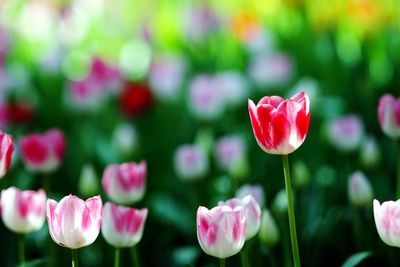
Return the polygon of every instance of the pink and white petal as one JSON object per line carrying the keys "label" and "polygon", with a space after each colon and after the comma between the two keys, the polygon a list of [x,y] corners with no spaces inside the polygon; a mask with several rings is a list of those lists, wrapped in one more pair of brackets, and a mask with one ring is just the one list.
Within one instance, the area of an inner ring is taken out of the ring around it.
{"label": "pink and white petal", "polygon": [[253,130],[253,132],[256,138],[257,142],[263,150],[267,149],[266,147],[265,138],[261,126],[258,114],[258,110],[252,100],[248,100],[248,108],[251,122]]}

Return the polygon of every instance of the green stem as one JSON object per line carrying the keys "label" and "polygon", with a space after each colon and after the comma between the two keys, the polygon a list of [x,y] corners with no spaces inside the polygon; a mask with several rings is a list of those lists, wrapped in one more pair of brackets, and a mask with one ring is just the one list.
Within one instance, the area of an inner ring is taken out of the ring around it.
{"label": "green stem", "polygon": [[24,240],[24,236],[23,234],[19,234],[18,237],[18,241],[19,257],[19,265],[22,266],[20,267],[25,266],[25,249]]}
{"label": "green stem", "polygon": [[43,188],[47,196],[51,195],[50,194],[50,179],[48,174],[45,174],[43,178]]}
{"label": "green stem", "polygon": [[78,250],[76,249],[71,249],[72,255],[72,267],[78,267]]}
{"label": "green stem", "polygon": [[220,267],[225,267],[225,258],[220,258]]}
{"label": "green stem", "polygon": [[120,255],[120,249],[116,247],[115,250],[114,265],[114,267],[119,267]]}
{"label": "green stem", "polygon": [[137,251],[136,246],[133,246],[131,250],[132,262],[134,267],[140,267],[140,264]]}
{"label": "green stem", "polygon": [[298,245],[296,230],[295,217],[293,200],[293,196],[291,182],[290,172],[289,167],[288,156],[286,155],[282,155],[283,162],[284,168],[285,184],[288,203],[288,208],[289,224],[291,241],[293,258],[294,264],[295,267],[300,267],[300,261]]}
{"label": "green stem", "polygon": [[397,142],[397,176],[396,193],[396,199],[400,199],[400,140],[398,141]]}
{"label": "green stem", "polygon": [[241,260],[242,267],[249,267],[248,260],[247,250],[244,249],[240,252]]}

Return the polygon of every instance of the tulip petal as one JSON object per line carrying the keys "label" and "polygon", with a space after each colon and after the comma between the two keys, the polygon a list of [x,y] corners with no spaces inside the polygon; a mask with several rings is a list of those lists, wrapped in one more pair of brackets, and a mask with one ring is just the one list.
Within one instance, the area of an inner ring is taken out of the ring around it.
{"label": "tulip petal", "polygon": [[265,150],[267,149],[264,136],[263,131],[261,128],[261,127],[258,116],[257,109],[253,101],[249,99],[248,102],[248,108],[252,126],[254,134],[256,138],[257,143]]}

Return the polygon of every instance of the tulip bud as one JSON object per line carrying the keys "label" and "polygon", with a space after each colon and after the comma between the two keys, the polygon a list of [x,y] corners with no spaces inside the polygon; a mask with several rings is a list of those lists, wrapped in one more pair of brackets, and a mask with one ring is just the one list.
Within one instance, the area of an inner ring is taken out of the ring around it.
{"label": "tulip bud", "polygon": [[201,249],[207,254],[219,258],[226,258],[236,254],[241,250],[244,244],[246,236],[246,218],[242,205],[233,209],[228,206],[219,206],[215,207],[210,210],[204,207],[200,206],[197,211],[197,217],[196,221],[197,225],[197,236]]}
{"label": "tulip bud", "polygon": [[113,135],[113,143],[115,147],[121,154],[125,155],[129,155],[136,147],[138,143],[138,138],[136,129],[131,124],[127,123],[122,123],[124,124],[119,124],[115,129]]}
{"label": "tulip bud", "polygon": [[400,233],[398,230],[398,224],[400,220],[400,213],[398,212],[400,208],[400,200],[383,202],[381,205],[378,200],[375,199],[373,202],[373,208],[374,218],[377,230],[380,237],[383,242],[390,246],[400,247]]}
{"label": "tulip bud", "polygon": [[244,156],[245,158],[246,149],[245,145],[243,141],[240,137],[231,135],[233,136],[226,136],[219,139],[216,143],[215,149],[215,153],[218,164],[220,168],[226,171],[230,171]]}
{"label": "tulip bud", "polygon": [[370,137],[365,138],[361,146],[360,151],[360,156],[362,164],[366,167],[372,167],[376,166],[379,162],[381,157],[381,152],[377,143],[374,137],[370,136]]}
{"label": "tulip bud", "polygon": [[121,206],[116,205],[108,201],[104,206],[102,227],[101,228],[102,234],[106,241],[111,245],[118,248],[131,247],[137,244],[141,240],[143,232],[144,226],[148,211],[147,209],[137,209]]}
{"label": "tulip bud", "polygon": [[90,196],[97,194],[100,192],[99,184],[95,170],[92,165],[88,164],[87,164],[82,167],[81,174],[78,187],[79,189],[80,194],[87,197]]}
{"label": "tulip bud", "polygon": [[186,180],[196,180],[202,177],[207,173],[208,169],[208,160],[202,148],[196,145],[190,145],[182,145],[175,151],[174,162],[175,170],[179,178]]}
{"label": "tulip bud", "polygon": [[110,198],[112,200],[120,204],[131,204],[139,201],[143,198],[145,190],[145,185],[147,170],[146,163],[147,162],[143,161],[138,164],[134,163],[125,163],[120,165],[114,164],[109,165],[104,171],[102,180],[102,184],[104,189]]}
{"label": "tulip bud", "polygon": [[272,203],[272,208],[275,213],[279,215],[283,215],[287,214],[288,205],[286,191],[285,189],[281,189],[275,196]]}
{"label": "tulip bud", "polygon": [[1,131],[0,132],[0,178],[4,177],[9,168],[13,151],[14,151],[13,140],[12,136],[8,134]]}
{"label": "tulip bud", "polygon": [[359,171],[356,172],[350,175],[348,183],[348,196],[351,203],[355,206],[360,207],[364,207],[370,204],[373,198],[373,195],[372,188],[369,182],[363,173]]}
{"label": "tulip bud", "polygon": [[261,241],[263,245],[270,247],[274,246],[279,240],[279,230],[274,219],[272,215],[268,209],[264,209],[262,212],[261,223],[259,235]]}
{"label": "tulip bud", "polygon": [[229,206],[233,209],[236,207],[243,206],[246,218],[246,240],[250,239],[258,233],[260,226],[261,214],[261,210],[259,205],[255,199],[250,195],[248,195],[241,199],[237,198],[232,198],[225,202],[219,202],[218,206]]}
{"label": "tulip bud", "polygon": [[50,235],[54,242],[62,246],[67,247],[72,249],[76,249],[90,245],[95,241],[100,231],[102,216],[102,201],[99,195],[88,199],[85,201],[73,195],[63,197],[59,203],[51,199],[47,200],[47,218]]}
{"label": "tulip bud", "polygon": [[234,197],[242,199],[243,198],[247,195],[250,195],[256,200],[260,207],[263,207],[264,205],[265,198],[264,191],[261,185],[257,184],[253,185],[249,184],[244,184],[238,188]]}
{"label": "tulip bud", "polygon": [[15,187],[11,187],[5,190],[2,190],[1,195],[1,214],[3,221],[7,228],[17,233],[26,233],[39,230],[43,225],[45,219],[46,199],[46,193],[41,189],[37,191],[30,191],[32,190],[22,191]]}
{"label": "tulip bud", "polygon": [[391,138],[396,139],[400,137],[400,98],[396,99],[393,95],[385,94],[379,99],[378,110],[378,117],[379,123],[384,133]]}
{"label": "tulip bud", "polygon": [[309,184],[310,180],[310,173],[308,168],[306,164],[302,161],[297,160],[299,161],[294,162],[293,169],[293,182],[295,187],[299,188],[303,188],[307,186]]}

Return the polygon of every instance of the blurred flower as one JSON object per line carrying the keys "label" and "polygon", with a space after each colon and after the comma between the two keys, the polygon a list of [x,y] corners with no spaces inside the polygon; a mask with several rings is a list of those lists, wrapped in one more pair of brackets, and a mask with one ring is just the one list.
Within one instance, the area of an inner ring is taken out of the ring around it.
{"label": "blurred flower", "polygon": [[238,207],[242,206],[244,209],[246,220],[246,240],[247,240],[255,236],[258,232],[260,228],[261,214],[261,210],[259,205],[255,199],[250,195],[248,195],[242,198],[233,198],[228,200],[224,202],[220,201],[217,206],[228,206],[234,209]]}
{"label": "blurred flower", "polygon": [[362,164],[366,167],[372,167],[377,165],[380,160],[381,156],[381,152],[377,143],[376,139],[372,136],[367,136],[369,137],[364,138],[360,148],[360,156]]}
{"label": "blurred flower", "polygon": [[256,106],[252,100],[248,100],[248,107],[252,126],[258,145],[266,152],[272,154],[279,154],[284,155],[289,154],[296,150],[304,141],[307,135],[310,121],[310,111],[308,95],[305,92],[301,92],[287,99],[277,96],[267,96],[262,98]]}
{"label": "blurred flower", "polygon": [[238,188],[235,194],[236,197],[239,198],[243,198],[247,195],[250,195],[256,200],[260,207],[262,207],[264,206],[265,198],[264,191],[261,185],[257,184],[252,185],[250,184],[244,184]]}
{"label": "blurred flower", "polygon": [[181,24],[184,25],[184,32],[189,39],[193,41],[201,41],[219,29],[221,24],[221,20],[211,6],[204,4],[200,4],[196,5],[191,5],[190,9],[185,13],[184,22]]}
{"label": "blurred flower", "polygon": [[102,59],[100,57],[94,56],[91,60],[90,70],[89,75],[90,79],[92,79],[94,83],[97,83],[100,89],[103,90],[112,89],[116,89],[120,87],[121,83],[121,75],[117,67],[107,63]]}
{"label": "blurred flower", "polygon": [[3,132],[0,129],[0,178],[4,177],[8,170],[10,165],[12,156],[14,149],[13,140],[12,136],[8,134]]}
{"label": "blurred flower", "polygon": [[242,10],[235,14],[232,18],[231,23],[232,29],[236,36],[242,40],[245,41],[254,39],[259,33],[260,32],[262,28],[261,24],[261,20],[258,16],[256,12],[248,10]]}
{"label": "blurred flower", "polygon": [[64,155],[65,147],[65,139],[64,135],[61,130],[57,129],[51,129],[46,132],[42,133],[35,133],[24,136],[20,138],[19,143],[21,155],[24,162],[27,168],[33,171],[44,172],[50,172],[55,170],[59,166],[62,159]]}
{"label": "blurred flower", "polygon": [[396,99],[393,95],[385,94],[379,99],[378,110],[378,117],[379,123],[384,133],[391,138],[396,139],[400,137],[400,98]]}
{"label": "blurred flower", "polygon": [[113,144],[117,150],[118,151],[124,155],[129,154],[134,150],[138,143],[138,139],[137,132],[135,128],[132,124],[128,123],[122,123],[117,125],[114,131],[113,136]]}
{"label": "blurred flower", "polygon": [[360,171],[356,171],[349,176],[348,187],[348,196],[350,201],[354,206],[361,207],[365,207],[369,205],[373,199],[373,191],[371,186],[370,183],[365,175]]}
{"label": "blurred flower", "polygon": [[178,147],[175,152],[174,159],[174,164],[175,170],[179,178],[186,180],[195,180],[200,178],[204,176],[207,172],[209,167],[208,160],[204,151],[201,146],[195,145],[186,144]]}
{"label": "blurred flower", "polygon": [[9,34],[5,28],[0,23],[0,69],[2,65],[6,55],[11,42]]}
{"label": "blurred flower", "polygon": [[215,149],[215,153],[218,164],[223,170],[228,171],[232,169],[237,162],[245,156],[246,151],[246,147],[243,139],[238,136],[232,135],[229,135],[222,137],[216,142]]}
{"label": "blurred flower", "polygon": [[186,69],[186,64],[185,60],[182,55],[174,54],[168,54],[160,56],[154,59],[150,67],[149,79],[149,83],[154,93],[159,99],[164,100],[176,100],[179,96],[179,92],[181,88],[184,76]]}
{"label": "blurred flower", "polygon": [[85,164],[82,168],[78,186],[78,191],[79,189],[80,194],[86,197],[94,195],[99,193],[100,191],[99,183],[96,174],[94,167],[90,164]]}
{"label": "blurred flower", "polygon": [[293,169],[293,182],[295,187],[302,188],[308,185],[310,181],[310,173],[309,169],[305,163],[302,161],[298,160],[294,162]]}
{"label": "blurred flower", "polygon": [[201,249],[207,254],[219,258],[226,258],[236,254],[241,250],[244,244],[246,236],[246,217],[242,206],[239,206],[233,209],[228,206],[219,206],[215,207],[210,210],[204,207],[200,206],[197,211],[197,217],[196,221],[197,227],[197,236]]}
{"label": "blurred flower", "polygon": [[313,78],[309,77],[302,77],[293,87],[292,91],[291,89],[288,95],[293,95],[299,92],[304,91],[306,92],[308,96],[310,101],[310,105],[316,104],[317,99],[319,94],[320,94],[320,90],[318,82]]}
{"label": "blurred flower", "polygon": [[245,41],[246,46],[249,51],[254,54],[268,53],[272,53],[274,51],[275,45],[275,41],[276,43],[275,37],[272,31],[264,30],[266,29],[262,29],[254,35],[247,39]]}
{"label": "blurred flower", "polygon": [[106,241],[113,246],[119,248],[127,247],[131,247],[137,244],[141,240],[146,219],[148,211],[146,208],[142,209],[137,209],[121,206],[116,205],[108,201],[104,206],[103,215],[103,220],[101,230],[103,236]]}
{"label": "blurred flower", "polygon": [[272,215],[268,209],[263,209],[262,211],[261,220],[261,224],[259,233],[259,237],[262,244],[266,246],[271,247],[275,245],[279,240],[279,230],[274,219]]}
{"label": "blurred flower", "polygon": [[103,173],[102,184],[105,191],[110,198],[112,200],[120,204],[131,204],[140,201],[143,197],[145,192],[145,188],[147,171],[146,161],[142,161],[138,164],[134,163],[113,164],[107,166]]}
{"label": "blurred flower", "polygon": [[0,100],[0,124],[2,127],[6,127],[11,124],[21,124],[29,121],[33,118],[34,109],[31,103],[27,101],[4,102]]}
{"label": "blurred flower", "polygon": [[339,150],[345,152],[351,152],[356,150],[360,145],[363,139],[364,135],[364,127],[361,119],[356,115],[351,114],[346,116],[338,117],[329,121],[327,127],[327,134],[328,139],[333,146]]}
{"label": "blurred flower", "polygon": [[153,96],[149,87],[146,83],[142,82],[143,83],[131,82],[126,82],[119,98],[120,106],[125,115],[132,116],[136,116],[142,114],[146,110],[150,108],[153,103]]}
{"label": "blurred flower", "polygon": [[219,88],[222,92],[224,101],[229,105],[236,106],[242,104],[249,94],[248,86],[246,78],[238,71],[225,71],[215,74],[215,81],[218,85]]}
{"label": "blurred flower", "polygon": [[46,193],[41,189],[34,191],[29,190],[23,191],[15,187],[11,187],[1,191],[1,214],[3,221],[7,228],[17,233],[26,233],[39,230],[43,225],[45,219],[46,199]]}
{"label": "blurred flower", "polygon": [[253,81],[256,85],[264,90],[268,86],[280,86],[286,83],[290,78],[292,74],[293,70],[291,59],[285,54],[281,53],[275,53],[273,54],[258,54],[253,57],[248,68],[248,74]]}
{"label": "blurred flower", "polygon": [[275,213],[279,215],[282,215],[287,214],[288,205],[287,194],[286,196],[286,191],[285,189],[281,189],[275,196],[272,203],[272,208]]}
{"label": "blurred flower", "polygon": [[398,212],[400,205],[400,200],[395,201],[387,201],[380,204],[378,200],[375,199],[373,202],[373,209],[375,222],[378,233],[382,241],[388,245],[396,247],[400,247],[400,233],[398,230],[398,225],[400,217],[400,213]]}

